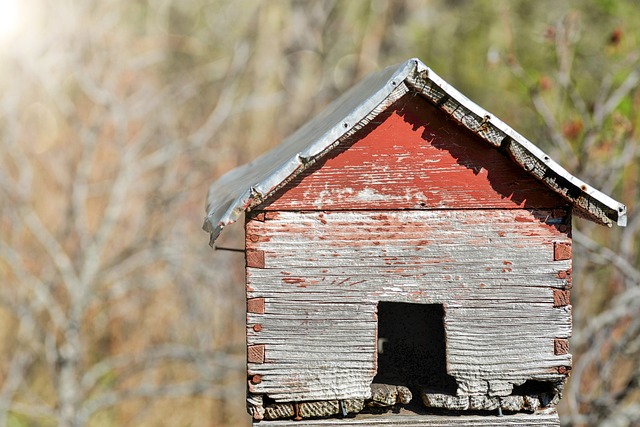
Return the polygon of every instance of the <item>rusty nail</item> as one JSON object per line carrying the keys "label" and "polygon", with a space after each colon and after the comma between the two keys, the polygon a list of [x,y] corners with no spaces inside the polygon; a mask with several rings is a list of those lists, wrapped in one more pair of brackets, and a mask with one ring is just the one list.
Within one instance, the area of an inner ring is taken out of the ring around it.
{"label": "rusty nail", "polygon": [[294,402],[294,413],[295,415],[294,420],[297,421],[301,421],[302,419],[302,417],[300,413],[300,407],[298,403],[296,402]]}
{"label": "rusty nail", "polygon": [[255,332],[259,332],[262,331],[262,327],[263,328],[261,324],[255,324],[254,326],[253,324],[253,329]]}
{"label": "rusty nail", "polygon": [[256,374],[252,376],[251,381],[254,384],[260,384],[262,381],[262,379],[261,375],[257,374]]}
{"label": "rusty nail", "polygon": [[563,233],[568,231],[568,229],[567,225],[563,225],[565,224],[558,226],[558,230]]}
{"label": "rusty nail", "polygon": [[558,274],[558,278],[563,279],[565,279],[567,276],[567,272],[565,271],[560,271]]}

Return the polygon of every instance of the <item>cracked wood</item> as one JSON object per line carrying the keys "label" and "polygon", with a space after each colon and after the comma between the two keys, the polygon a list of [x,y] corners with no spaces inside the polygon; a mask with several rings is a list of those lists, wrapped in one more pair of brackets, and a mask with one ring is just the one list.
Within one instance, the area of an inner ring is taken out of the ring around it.
{"label": "cracked wood", "polygon": [[[571,355],[558,351],[558,341],[571,336],[571,305],[558,306],[554,291],[568,288],[567,278],[557,273],[571,269],[571,260],[555,260],[554,247],[559,243],[570,244],[569,229],[544,222],[554,216],[548,211],[485,209],[481,210],[407,211],[270,212],[263,221],[247,221],[247,249],[264,252],[264,268],[247,267],[247,295],[249,299],[264,298],[264,313],[247,313],[247,345],[264,345],[264,363],[248,363],[248,375],[261,375],[262,382],[249,385],[251,393],[265,393],[277,402],[369,398],[371,381],[376,372],[377,304],[380,300],[444,305],[448,373],[457,379],[459,395],[508,395],[513,385],[532,379],[556,381],[566,377],[558,368],[571,365]],[[253,327],[254,323],[262,326],[257,332]]]}

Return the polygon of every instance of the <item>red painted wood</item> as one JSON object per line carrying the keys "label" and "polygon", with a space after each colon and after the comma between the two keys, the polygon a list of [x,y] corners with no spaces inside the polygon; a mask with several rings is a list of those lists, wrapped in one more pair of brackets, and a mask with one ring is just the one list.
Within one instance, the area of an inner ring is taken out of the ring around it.
{"label": "red painted wood", "polygon": [[264,314],[265,312],[265,298],[251,298],[247,300],[247,313]]}
{"label": "red painted wood", "polygon": [[554,354],[558,355],[562,355],[570,353],[569,352],[569,343],[568,339],[555,339],[554,342]]}
{"label": "red painted wood", "polygon": [[570,291],[568,290],[554,289],[553,292],[554,303],[554,307],[561,307],[566,306],[570,304]]}
{"label": "red painted wood", "polygon": [[401,99],[375,120],[302,174],[273,196],[263,207],[268,210],[418,209],[498,207],[511,208],[544,208],[568,205],[565,201],[517,166],[505,155],[450,119],[447,115],[420,97],[409,94]]}
{"label": "red painted wood", "polygon": [[554,260],[558,261],[571,259],[572,255],[572,247],[570,243],[559,243],[554,244]]}
{"label": "red painted wood", "polygon": [[247,347],[247,363],[264,363],[265,353],[265,344],[258,344],[256,345],[251,345]]}
{"label": "red painted wood", "polygon": [[246,250],[246,263],[247,267],[264,268],[265,262],[265,255],[263,251],[259,250]]}

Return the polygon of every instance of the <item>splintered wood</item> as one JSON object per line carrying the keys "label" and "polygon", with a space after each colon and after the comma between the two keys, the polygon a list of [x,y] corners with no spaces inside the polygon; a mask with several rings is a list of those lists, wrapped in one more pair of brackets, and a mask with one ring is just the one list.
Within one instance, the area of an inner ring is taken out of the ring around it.
{"label": "splintered wood", "polygon": [[247,312],[247,341],[250,349],[263,346],[262,360],[248,363],[248,375],[262,377],[258,384],[249,383],[250,394],[263,394],[276,402],[369,399],[370,387],[377,370],[377,304],[381,301],[441,304],[445,307],[445,319],[447,371],[458,382],[457,396],[509,396],[515,387],[531,380],[562,382],[572,361],[564,342],[571,334],[571,309],[565,289],[570,288],[570,277],[558,273],[570,271],[571,259],[556,260],[555,247],[570,244],[567,227],[560,230],[552,210],[484,209],[478,210],[292,212],[267,212],[264,221],[247,221],[247,250],[262,254],[260,266],[247,266],[247,296],[252,308],[261,300],[265,306]]}

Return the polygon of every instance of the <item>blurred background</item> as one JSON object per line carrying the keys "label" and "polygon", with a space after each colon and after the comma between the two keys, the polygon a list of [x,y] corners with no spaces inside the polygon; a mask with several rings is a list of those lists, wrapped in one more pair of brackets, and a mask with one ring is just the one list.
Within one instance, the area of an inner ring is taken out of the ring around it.
{"label": "blurred background", "polygon": [[[96,1],[0,0],[0,426],[249,426],[245,410],[243,254],[212,250],[201,227],[208,184],[225,172],[271,148],[367,73],[417,56],[452,85],[540,146],[572,173],[629,206],[629,227],[607,229],[579,219],[574,220],[574,367],[560,410],[563,426],[640,426],[640,216],[638,212],[640,169],[640,17],[638,1],[592,0],[570,1],[336,0],[106,0]],[[242,227],[229,228],[219,245],[242,248]]]}

